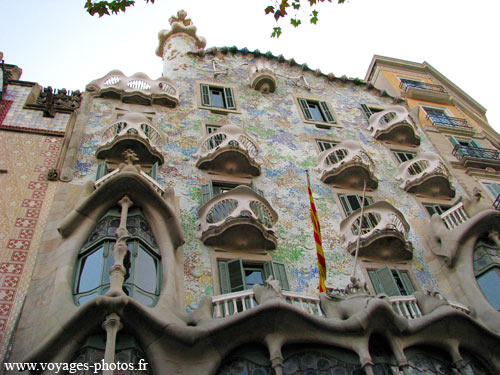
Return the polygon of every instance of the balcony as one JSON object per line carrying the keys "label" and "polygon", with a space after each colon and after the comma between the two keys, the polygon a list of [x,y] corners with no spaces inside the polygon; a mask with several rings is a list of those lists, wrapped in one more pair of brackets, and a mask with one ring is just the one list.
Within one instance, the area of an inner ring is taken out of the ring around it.
{"label": "balcony", "polygon": [[[255,299],[255,293],[252,289],[212,297],[213,319],[218,319],[239,314],[257,307],[258,305]],[[321,308],[319,296],[287,291],[280,291],[285,301],[299,310],[318,317],[326,318],[324,313]],[[415,296],[412,295],[408,296],[396,296],[388,297],[387,300],[396,314],[410,320],[417,319],[426,315],[421,309]],[[447,304],[451,307],[466,314],[470,314],[470,310],[465,306],[455,302],[447,301],[443,304]]]}
{"label": "balcony", "polygon": [[127,78],[120,70],[113,70],[103,77],[93,81],[87,85],[87,91],[94,93],[101,97],[118,99],[125,103],[129,103],[145,105],[151,105],[155,104],[175,108],[179,102],[179,92],[177,88],[171,80],[165,77],[161,77],[155,80],[151,79],[144,73],[137,73]]}
{"label": "balcony", "polygon": [[456,260],[458,252],[464,242],[472,236],[476,236],[481,235],[490,231],[496,231],[500,226],[500,212],[495,209],[495,204],[492,206],[487,204],[481,199],[472,200],[465,198],[445,212],[440,215],[436,214],[432,216],[430,226],[434,236],[430,238],[431,250],[434,254],[443,257],[449,266],[453,266]]}
{"label": "balcony", "polygon": [[413,124],[405,107],[401,106],[393,106],[382,111],[372,114],[369,120],[369,125],[368,129],[372,131],[372,137],[378,140],[396,144],[411,146],[415,146],[420,144],[420,138],[417,134],[416,128]]}
{"label": "balcony", "polygon": [[275,225],[279,217],[267,200],[258,194],[248,186],[241,185],[227,192],[217,195],[199,209],[199,220],[195,223],[200,227],[198,236],[204,244],[230,250],[274,250],[278,244],[275,234]]}
{"label": "balcony", "polygon": [[[379,201],[364,208],[363,221],[361,227],[361,234],[359,244],[359,256],[373,260],[392,261],[407,260],[412,258],[413,246],[408,240],[409,226],[402,213],[387,202],[383,201]],[[358,209],[340,223],[340,230],[343,236],[346,249],[353,255],[355,254],[358,235],[361,219],[361,209]]]}
{"label": "balcony", "polygon": [[274,92],[276,88],[278,83],[277,78],[273,70],[271,64],[267,61],[259,60],[253,64],[249,66],[249,74],[250,86],[256,90],[262,93],[270,93]]}
{"label": "balcony", "polygon": [[427,114],[426,119],[430,121],[435,127],[447,130],[452,130],[461,131],[467,133],[474,133],[474,128],[470,125],[466,119],[451,117],[444,115],[437,115]]}
{"label": "balcony", "polygon": [[[153,190],[161,196],[165,193],[165,191],[161,185],[155,180],[146,173],[140,169],[139,173],[141,177],[147,181],[149,185],[153,188]],[[95,189],[98,189],[108,181],[109,181],[115,176],[120,173],[120,168],[119,170],[118,168],[105,175],[96,181],[95,181],[94,185]]]}
{"label": "balcony", "polygon": [[233,125],[226,125],[209,134],[200,142],[197,153],[194,156],[198,158],[196,165],[199,169],[225,174],[245,176],[258,176],[262,173],[260,166],[255,159],[259,153],[259,149],[256,141],[246,134],[241,127]]}
{"label": "balcony", "polygon": [[320,174],[320,180],[325,183],[330,184],[336,187],[344,188],[363,189],[365,181],[368,189],[372,190],[377,188],[378,181],[373,172],[373,163],[371,159],[361,147],[359,143],[354,141],[344,141],[334,147],[320,153],[318,166],[316,169]]}
{"label": "balcony", "polygon": [[477,147],[474,147],[457,144],[453,149],[452,153],[460,162],[466,168],[470,167],[475,168],[485,168],[489,167],[494,169],[500,172],[500,152],[495,149],[489,149]]}
{"label": "balcony", "polygon": [[98,146],[96,153],[96,157],[102,159],[107,159],[118,163],[122,161],[122,155],[125,150],[132,149],[138,157],[139,163],[153,165],[156,161],[160,164],[164,163],[164,158],[162,154],[162,150],[164,142],[163,137],[160,131],[150,123],[149,119],[138,113],[129,113],[122,117],[116,122],[111,124],[104,129],[101,136],[101,141]]}
{"label": "balcony", "polygon": [[445,90],[443,86],[419,81],[407,80],[402,79],[400,86],[403,94],[408,98],[427,101],[432,102],[443,104],[449,104],[451,99],[450,94]]}
{"label": "balcony", "polygon": [[434,197],[455,197],[455,189],[451,186],[450,179],[450,175],[448,170],[438,155],[432,152],[425,152],[410,160],[403,163],[399,166],[398,180],[402,181],[401,188],[410,193],[414,193],[421,196]]}

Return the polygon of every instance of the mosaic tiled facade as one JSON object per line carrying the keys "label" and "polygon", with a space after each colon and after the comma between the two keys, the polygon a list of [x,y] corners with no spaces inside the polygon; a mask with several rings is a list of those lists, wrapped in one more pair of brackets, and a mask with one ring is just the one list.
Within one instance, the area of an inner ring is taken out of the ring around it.
{"label": "mosaic tiled facade", "polygon": [[[88,85],[77,116],[57,113],[54,119],[42,117],[41,112],[22,109],[30,88],[11,84],[4,99],[13,101],[3,120],[9,145],[23,142],[27,160],[38,160],[32,168],[37,177],[28,177],[16,170],[16,180],[9,180],[11,169],[25,167],[10,154],[0,181],[13,196],[4,203],[0,240],[4,242],[1,262],[0,315],[17,317],[25,294],[24,309],[17,323],[12,318],[1,325],[12,361],[69,362],[95,355],[108,361],[133,349],[134,358],[148,358],[148,373],[211,374],[406,374],[447,372],[465,375],[494,373],[500,368],[498,312],[486,290],[472,298],[470,291],[479,290],[471,261],[477,241],[496,252],[500,213],[485,205],[452,170],[455,165],[436,144],[434,133],[424,130],[419,113],[411,110],[411,102],[363,80],[324,74],[279,56],[229,47],[204,49],[206,43],[183,11],[169,20],[173,29],[160,32],[157,53],[164,61],[163,77],[155,81],[140,72],[129,78],[115,70]],[[309,172],[320,224],[327,269],[327,293],[318,293],[318,264],[305,171]],[[144,233],[153,233],[155,241],[143,240],[132,223],[140,211]],[[72,172],[51,182],[45,176],[50,166]],[[404,172],[411,176],[415,192],[401,188]],[[164,163],[151,163],[155,148],[159,142]],[[472,289],[455,282],[457,275],[468,275]],[[99,227],[105,214],[112,217],[106,230]],[[12,131],[16,128],[46,133],[30,135]],[[204,167],[197,164],[203,151],[207,161]],[[238,276],[245,280],[245,287],[235,286]],[[324,172],[320,159],[335,171]],[[9,334],[17,326],[15,341]],[[260,273],[261,281],[250,278]],[[259,166],[250,170],[245,163]]]}

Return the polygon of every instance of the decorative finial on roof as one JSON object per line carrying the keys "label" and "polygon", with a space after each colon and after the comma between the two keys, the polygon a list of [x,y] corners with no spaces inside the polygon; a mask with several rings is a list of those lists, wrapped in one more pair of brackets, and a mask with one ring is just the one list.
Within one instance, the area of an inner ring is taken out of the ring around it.
{"label": "decorative finial on roof", "polygon": [[185,34],[193,38],[195,42],[196,47],[200,49],[204,49],[206,45],[206,39],[197,35],[197,28],[193,24],[190,18],[187,18],[187,13],[183,10],[177,11],[177,17],[173,16],[169,18],[169,22],[171,26],[171,30],[161,30],[158,35],[159,40],[159,44],[156,50],[156,54],[160,57],[163,57],[164,53],[164,46],[166,41],[171,37],[176,34]]}

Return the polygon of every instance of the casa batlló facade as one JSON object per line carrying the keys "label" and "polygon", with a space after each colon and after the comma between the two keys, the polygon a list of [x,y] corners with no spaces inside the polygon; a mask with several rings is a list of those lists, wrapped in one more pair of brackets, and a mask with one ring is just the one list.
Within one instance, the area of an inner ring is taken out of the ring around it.
{"label": "casa batll\u00f3 facade", "polygon": [[[184,11],[169,19],[170,29],[160,31],[156,53],[163,61],[163,72],[158,80],[139,72],[129,76],[116,69],[89,83],[83,93],[55,90],[20,80],[20,68],[3,63],[0,120],[2,160],[1,171],[0,328],[3,361],[11,363],[106,364],[121,362],[135,365],[119,373],[150,374],[495,374],[500,372],[500,213],[495,207],[500,188],[500,138],[486,122],[485,109],[427,63],[419,64],[375,55],[365,80],[330,75],[278,55],[233,47],[209,48]],[[320,223],[327,268],[327,293],[319,293],[317,259],[305,173],[309,173]],[[94,367],[77,373],[93,373]]]}

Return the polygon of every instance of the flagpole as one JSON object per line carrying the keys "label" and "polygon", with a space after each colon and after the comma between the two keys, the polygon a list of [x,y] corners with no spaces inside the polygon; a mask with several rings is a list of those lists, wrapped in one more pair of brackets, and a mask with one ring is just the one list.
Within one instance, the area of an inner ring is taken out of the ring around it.
{"label": "flagpole", "polygon": [[364,219],[364,206],[365,200],[366,184],[366,180],[364,180],[364,184],[363,191],[361,209],[360,218],[360,222],[358,230],[358,233],[356,245],[355,256],[354,264],[351,276],[351,281],[354,282],[357,265],[358,259],[359,250],[361,234],[363,221]]}
{"label": "flagpole", "polygon": [[308,193],[310,200],[310,210],[314,233],[318,264],[319,284],[319,292],[326,292],[326,278],[327,274],[325,257],[323,252],[320,227],[311,187],[310,186],[310,181],[309,172],[306,168],[307,183]]}

